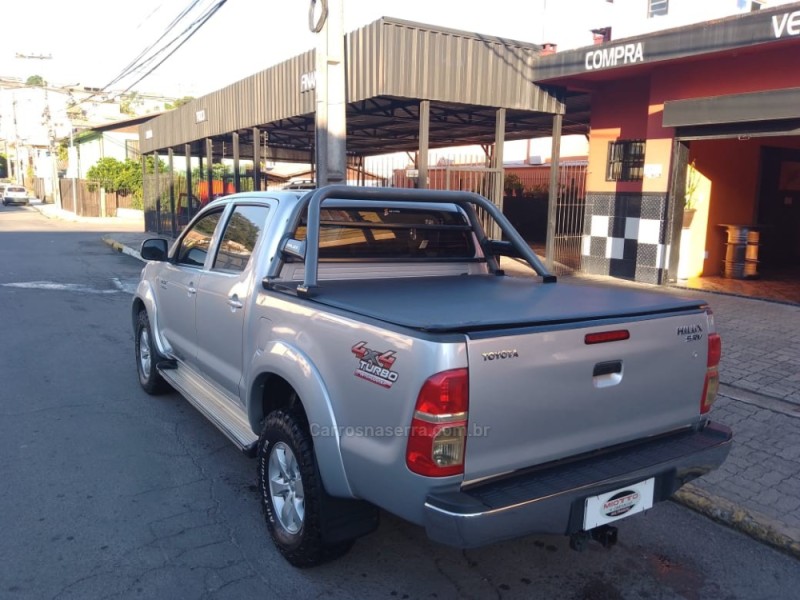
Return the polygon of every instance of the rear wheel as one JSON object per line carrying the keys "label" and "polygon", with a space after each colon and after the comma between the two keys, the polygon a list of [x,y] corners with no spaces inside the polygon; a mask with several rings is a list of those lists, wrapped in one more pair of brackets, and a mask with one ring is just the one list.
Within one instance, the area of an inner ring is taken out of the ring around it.
{"label": "rear wheel", "polygon": [[336,558],[347,552],[352,545],[352,541],[330,544],[325,543],[322,536],[321,505],[325,493],[315,461],[312,439],[302,418],[295,413],[277,409],[268,416],[258,443],[258,484],[267,525],[273,542],[288,562],[297,567],[311,567]]}
{"label": "rear wheel", "polygon": [[138,375],[141,386],[148,394],[154,395],[163,394],[170,390],[169,386],[159,373],[156,367],[157,362],[162,359],[156,349],[148,316],[146,310],[141,310],[138,315],[135,337],[135,349]]}

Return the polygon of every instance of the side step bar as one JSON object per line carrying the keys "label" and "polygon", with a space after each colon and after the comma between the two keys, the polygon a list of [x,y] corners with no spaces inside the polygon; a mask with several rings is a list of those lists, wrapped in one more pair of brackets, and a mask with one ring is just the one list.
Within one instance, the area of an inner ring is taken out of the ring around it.
{"label": "side step bar", "polygon": [[242,412],[236,409],[234,402],[204,379],[184,365],[175,366],[159,364],[157,368],[162,377],[202,413],[236,445],[240,450],[249,455],[255,455],[258,440],[258,436],[252,432],[249,423]]}

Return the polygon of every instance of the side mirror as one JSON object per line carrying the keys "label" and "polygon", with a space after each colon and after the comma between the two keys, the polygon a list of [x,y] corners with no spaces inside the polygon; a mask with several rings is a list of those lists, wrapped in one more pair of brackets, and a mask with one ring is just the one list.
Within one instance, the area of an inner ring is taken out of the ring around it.
{"label": "side mirror", "polygon": [[140,252],[142,259],[149,261],[166,261],[168,258],[168,245],[167,240],[158,238],[151,238],[145,240],[142,244]]}

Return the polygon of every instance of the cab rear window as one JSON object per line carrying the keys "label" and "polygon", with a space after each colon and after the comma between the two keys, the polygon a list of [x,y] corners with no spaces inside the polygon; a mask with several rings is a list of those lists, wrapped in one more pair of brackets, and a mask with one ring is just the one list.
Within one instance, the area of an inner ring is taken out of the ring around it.
{"label": "cab rear window", "polygon": [[[376,259],[422,259],[439,258],[467,260],[474,259],[476,255],[471,228],[465,216],[461,212],[388,207],[371,208],[367,209],[347,207],[343,208],[325,208],[321,209],[319,260]],[[304,220],[292,236],[300,241],[306,239],[306,221]]]}

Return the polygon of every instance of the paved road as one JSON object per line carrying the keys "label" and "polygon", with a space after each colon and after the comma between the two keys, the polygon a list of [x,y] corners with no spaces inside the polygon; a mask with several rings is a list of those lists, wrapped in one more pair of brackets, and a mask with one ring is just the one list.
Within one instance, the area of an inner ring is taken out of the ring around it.
{"label": "paved road", "polygon": [[228,440],[176,394],[154,399],[140,391],[136,378],[129,321],[129,287],[139,274],[140,262],[110,250],[86,224],[49,223],[32,210],[0,208],[0,316],[2,320],[0,388],[0,598],[16,599],[328,597],[333,598],[561,598],[595,600],[625,598],[794,598],[800,586],[800,563],[673,503],[663,503],[648,513],[620,523],[620,545],[608,552],[596,546],[581,554],[569,550],[564,538],[534,537],[463,553],[427,542],[421,530],[384,514],[380,531],[360,541],[345,559],[308,572],[288,568],[267,539],[254,486],[255,463],[234,450]]}

